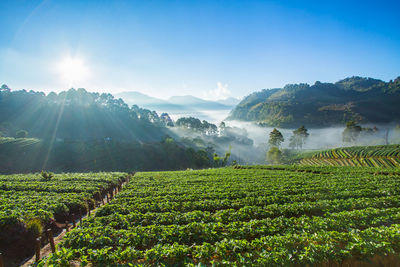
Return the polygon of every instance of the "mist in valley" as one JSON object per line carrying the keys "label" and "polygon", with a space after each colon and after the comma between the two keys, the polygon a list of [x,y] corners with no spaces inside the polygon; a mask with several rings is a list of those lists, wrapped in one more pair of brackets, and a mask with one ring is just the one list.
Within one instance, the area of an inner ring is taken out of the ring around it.
{"label": "mist in valley", "polygon": [[[208,114],[204,117],[211,118],[209,122],[213,123],[218,127],[222,121],[225,123],[225,129],[218,128],[218,132],[214,135],[209,135],[202,133],[176,127],[169,128],[183,140],[191,140],[199,145],[197,148],[209,149],[212,148],[218,155],[223,156],[226,152],[230,152],[230,162],[234,161],[240,164],[262,164],[266,163],[266,153],[269,148],[268,142],[270,133],[275,127],[271,127],[260,126],[253,122],[231,121],[224,120],[227,116],[229,112],[217,111],[202,111],[203,114]],[[400,131],[395,122],[390,124],[361,124],[360,126],[364,129],[359,135],[356,141],[350,143],[343,141],[343,132],[346,125],[326,128],[307,128],[309,135],[300,151],[321,150],[347,146],[379,145],[392,144],[396,144],[400,142]],[[282,134],[285,140],[281,145],[281,149],[289,149],[290,138],[293,134],[294,129],[287,129],[276,127]],[[171,117],[175,120],[180,116]]]}

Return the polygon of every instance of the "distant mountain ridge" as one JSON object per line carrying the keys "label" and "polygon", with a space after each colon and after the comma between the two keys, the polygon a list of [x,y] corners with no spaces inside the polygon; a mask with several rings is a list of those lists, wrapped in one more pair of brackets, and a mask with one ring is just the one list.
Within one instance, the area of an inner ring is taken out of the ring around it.
{"label": "distant mountain ridge", "polygon": [[343,124],[349,120],[355,120],[360,123],[386,123],[400,120],[400,76],[393,81],[385,82],[377,79],[354,76],[355,77],[346,78],[335,83],[322,83],[318,81],[313,85],[303,83],[286,85],[284,88],[266,89],[251,94],[244,98],[231,112],[227,119],[230,120],[253,121],[262,123],[269,126],[280,127],[298,127],[303,124],[307,127],[323,127]]}
{"label": "distant mountain ridge", "polygon": [[161,110],[166,112],[188,110],[186,111],[195,110],[223,110],[232,109],[240,101],[234,98],[230,98],[223,100],[218,100],[214,101],[206,100],[196,97],[190,95],[178,96],[173,96],[166,100],[161,99],[149,96],[139,92],[135,91],[131,91],[129,92],[125,92],[114,94],[118,98],[122,98],[127,104],[132,105],[138,105],[148,109],[157,110]]}

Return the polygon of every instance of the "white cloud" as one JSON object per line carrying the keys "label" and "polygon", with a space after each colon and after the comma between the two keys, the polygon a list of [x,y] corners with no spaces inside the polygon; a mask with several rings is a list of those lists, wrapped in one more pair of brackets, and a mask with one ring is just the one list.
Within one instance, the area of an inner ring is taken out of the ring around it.
{"label": "white cloud", "polygon": [[231,96],[232,94],[230,90],[228,88],[228,84],[223,84],[222,82],[218,82],[217,84],[217,88],[210,90],[204,94],[204,97],[209,99],[212,100],[220,100],[225,99]]}

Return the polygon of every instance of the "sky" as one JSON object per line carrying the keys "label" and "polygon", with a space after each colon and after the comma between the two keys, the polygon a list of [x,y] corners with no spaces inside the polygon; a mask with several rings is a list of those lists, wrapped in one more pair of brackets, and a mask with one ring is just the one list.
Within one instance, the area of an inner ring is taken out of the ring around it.
{"label": "sky", "polygon": [[56,0],[39,1],[35,0],[0,0],[0,84],[6,83],[13,90],[23,89],[48,92],[53,91],[58,92],[72,87],[85,88],[89,91],[116,93],[126,91],[138,91],[155,97],[166,98],[175,95],[191,95],[214,100],[230,97],[241,97],[264,88],[276,88],[292,83],[334,82],[349,76],[372,77],[388,81],[400,75],[400,1],[236,1],[232,0],[220,1],[158,1]]}

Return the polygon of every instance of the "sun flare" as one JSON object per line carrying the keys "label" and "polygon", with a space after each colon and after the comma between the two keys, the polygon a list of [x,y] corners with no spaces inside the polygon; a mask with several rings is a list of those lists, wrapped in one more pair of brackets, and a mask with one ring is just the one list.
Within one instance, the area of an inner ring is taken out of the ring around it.
{"label": "sun flare", "polygon": [[87,78],[89,74],[89,70],[87,66],[82,58],[68,56],[59,61],[58,70],[62,79],[67,82],[71,83],[78,82],[82,82]]}

